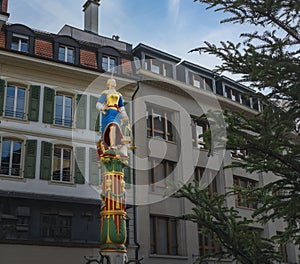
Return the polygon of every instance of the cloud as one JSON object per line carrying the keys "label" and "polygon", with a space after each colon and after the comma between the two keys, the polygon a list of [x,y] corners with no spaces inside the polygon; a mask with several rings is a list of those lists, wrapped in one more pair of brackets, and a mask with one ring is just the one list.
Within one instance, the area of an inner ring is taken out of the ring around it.
{"label": "cloud", "polygon": [[176,22],[178,25],[179,23],[180,5],[180,0],[168,0],[168,12],[170,19],[171,17],[172,22]]}

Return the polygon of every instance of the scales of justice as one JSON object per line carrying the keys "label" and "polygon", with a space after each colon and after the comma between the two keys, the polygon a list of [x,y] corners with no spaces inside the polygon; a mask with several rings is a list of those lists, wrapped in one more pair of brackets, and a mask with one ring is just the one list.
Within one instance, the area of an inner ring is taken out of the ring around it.
{"label": "scales of justice", "polygon": [[116,81],[111,78],[106,83],[107,89],[102,92],[95,107],[100,111],[101,119],[101,136],[97,144],[97,150],[98,160],[102,173],[101,209],[100,240],[100,262],[95,260],[87,262],[90,263],[125,264],[127,260],[126,251],[126,209],[124,171],[128,164],[128,156],[127,152],[128,148],[135,148],[129,145],[132,141],[132,135],[128,117],[124,107],[124,101],[122,95],[116,91]]}

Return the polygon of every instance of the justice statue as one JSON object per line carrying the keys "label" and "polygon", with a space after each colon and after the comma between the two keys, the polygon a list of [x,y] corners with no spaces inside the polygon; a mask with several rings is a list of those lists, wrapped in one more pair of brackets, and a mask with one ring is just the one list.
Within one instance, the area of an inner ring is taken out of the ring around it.
{"label": "justice statue", "polygon": [[107,86],[107,90],[103,91],[100,96],[96,105],[96,107],[101,113],[101,138],[98,143],[98,152],[99,156],[103,155],[107,150],[111,149],[120,150],[125,156],[127,153],[126,148],[123,146],[131,142],[131,132],[128,118],[127,114],[125,110],[123,97],[120,93],[116,91],[116,81],[113,79],[109,79],[106,84]]}
{"label": "justice statue", "polygon": [[109,259],[111,264],[124,264],[126,257],[126,248],[125,244],[126,240],[126,185],[124,178],[124,171],[130,169],[128,166],[128,158],[127,149],[128,145],[131,141],[131,131],[128,118],[124,106],[124,101],[122,95],[116,91],[116,80],[110,79],[106,82],[107,90],[102,92],[95,107],[100,111],[101,117],[101,137],[97,144],[97,151],[102,174],[102,184],[101,197],[102,203],[100,215],[101,215],[100,236],[100,251],[102,255]]}

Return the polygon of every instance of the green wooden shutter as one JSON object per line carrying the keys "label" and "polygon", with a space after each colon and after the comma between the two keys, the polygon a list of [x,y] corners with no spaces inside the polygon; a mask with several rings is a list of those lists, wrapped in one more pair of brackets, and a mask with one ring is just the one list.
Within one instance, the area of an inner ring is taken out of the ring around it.
{"label": "green wooden shutter", "polygon": [[76,117],[76,128],[85,129],[86,127],[86,123],[87,105],[87,96],[85,95],[77,95],[76,102],[77,100]]}
{"label": "green wooden shutter", "polygon": [[131,168],[129,166],[125,166],[124,169],[124,180],[128,186],[126,187],[127,189],[130,188],[131,182]]}
{"label": "green wooden shutter", "polygon": [[51,124],[53,123],[54,111],[55,92],[53,89],[46,87],[44,89],[44,95],[43,118],[43,122],[46,123]]}
{"label": "green wooden shutter", "polygon": [[85,182],[84,174],[85,172],[85,154],[86,152],[85,147],[76,147],[75,152],[75,183],[82,184],[86,183]]}
{"label": "green wooden shutter", "polygon": [[5,87],[5,80],[0,79],[0,116],[2,116],[4,111],[4,103]]}
{"label": "green wooden shutter", "polygon": [[26,141],[25,150],[25,155],[24,174],[24,178],[28,178],[33,179],[35,178],[36,167],[37,149],[37,140],[28,140]]}
{"label": "green wooden shutter", "polygon": [[29,103],[28,116],[28,120],[33,121],[38,121],[39,115],[39,111],[40,93],[40,86],[32,85],[31,87],[30,85],[29,98]]}
{"label": "green wooden shutter", "polygon": [[41,152],[41,158],[40,175],[40,179],[45,180],[51,180],[52,162],[52,145],[51,143],[42,141]]}
{"label": "green wooden shutter", "polygon": [[97,157],[96,153],[96,149],[92,148],[90,148],[89,151],[89,183],[92,185],[99,185],[99,171]]}
{"label": "green wooden shutter", "polygon": [[90,130],[97,131],[99,131],[99,112],[96,108],[96,104],[98,100],[97,97],[91,96],[90,99]]}

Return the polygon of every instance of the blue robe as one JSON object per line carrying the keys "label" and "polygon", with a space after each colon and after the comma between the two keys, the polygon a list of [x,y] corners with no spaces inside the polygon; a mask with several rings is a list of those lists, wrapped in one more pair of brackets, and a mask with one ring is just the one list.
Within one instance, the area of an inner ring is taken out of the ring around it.
{"label": "blue robe", "polygon": [[[104,112],[100,113],[102,114],[101,130],[102,134],[102,138],[106,141],[107,136],[108,138],[107,132],[107,128],[108,128],[112,125],[114,125],[118,127],[117,131],[120,135],[122,138],[121,127],[121,121],[123,117],[121,113],[117,110],[113,109],[109,109]],[[107,105],[107,92],[103,92],[100,96],[98,100],[98,102],[102,104]],[[124,107],[124,101],[120,93],[119,95],[119,99],[117,103],[117,107],[119,108]]]}

